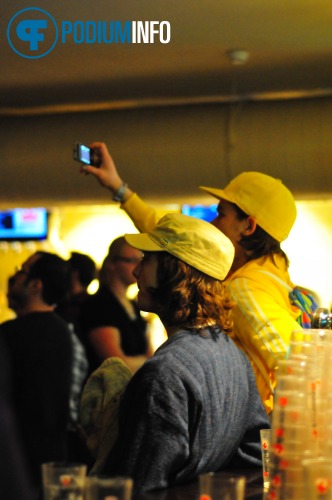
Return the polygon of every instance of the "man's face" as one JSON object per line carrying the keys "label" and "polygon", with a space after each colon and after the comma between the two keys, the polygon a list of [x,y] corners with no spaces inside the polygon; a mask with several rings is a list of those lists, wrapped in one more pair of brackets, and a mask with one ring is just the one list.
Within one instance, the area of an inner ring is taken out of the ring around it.
{"label": "man's face", "polygon": [[29,279],[29,275],[31,267],[39,258],[38,254],[34,254],[25,261],[20,268],[16,270],[15,274],[11,277],[8,283],[8,290],[7,294],[9,306],[11,308],[16,312],[27,304],[30,294],[31,289]]}
{"label": "man's face", "polygon": [[118,279],[127,287],[137,282],[133,274],[134,267],[141,261],[143,255],[140,251],[132,247],[128,244],[124,244],[121,248],[118,253],[108,264],[111,273],[115,274]]}
{"label": "man's face", "polygon": [[242,239],[244,230],[247,226],[247,219],[239,219],[236,211],[231,203],[225,200],[221,199],[218,205],[217,212],[217,216],[211,223],[216,227],[224,234],[229,238],[235,247],[235,251],[237,249],[239,241]]}
{"label": "man's face", "polygon": [[159,313],[160,305],[155,297],[154,292],[158,287],[157,273],[158,269],[158,260],[156,254],[152,252],[146,252],[143,258],[136,266],[134,270],[134,274],[136,278],[139,291],[137,298],[139,308],[144,311],[150,312]]}

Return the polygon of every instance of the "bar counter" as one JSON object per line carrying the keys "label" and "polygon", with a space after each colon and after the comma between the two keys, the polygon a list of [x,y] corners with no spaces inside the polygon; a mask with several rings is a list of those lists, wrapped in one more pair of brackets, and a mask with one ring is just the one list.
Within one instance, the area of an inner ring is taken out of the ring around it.
{"label": "bar counter", "polygon": [[[139,500],[199,500],[199,482],[197,480],[190,483],[176,486],[167,489],[150,492],[139,496]],[[256,500],[264,500],[264,492],[262,478],[262,470],[258,468],[256,469],[252,469],[231,471],[229,470],[216,473],[216,475],[221,475],[227,477],[245,476],[246,480],[245,499]]]}

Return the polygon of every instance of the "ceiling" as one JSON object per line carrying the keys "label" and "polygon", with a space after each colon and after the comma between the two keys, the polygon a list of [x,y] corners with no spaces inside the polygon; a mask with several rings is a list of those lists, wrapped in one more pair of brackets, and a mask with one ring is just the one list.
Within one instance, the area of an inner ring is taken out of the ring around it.
{"label": "ceiling", "polygon": [[[111,0],[70,0],[66,2],[34,1],[32,7],[44,9],[51,14],[60,28],[62,21],[109,21],[113,20],[168,21],[171,26],[171,39],[169,44],[97,44],[75,43],[68,37],[65,44],[58,42],[50,53],[37,59],[26,58],[19,55],[10,47],[6,35],[7,26],[19,10],[32,6],[23,1],[2,0],[0,22],[1,65],[0,78],[0,115],[37,114],[100,109],[225,101],[237,99],[279,99],[305,97],[318,97],[332,94],[332,0]],[[227,53],[234,49],[244,49],[250,54],[247,63],[240,65],[233,65]]]}

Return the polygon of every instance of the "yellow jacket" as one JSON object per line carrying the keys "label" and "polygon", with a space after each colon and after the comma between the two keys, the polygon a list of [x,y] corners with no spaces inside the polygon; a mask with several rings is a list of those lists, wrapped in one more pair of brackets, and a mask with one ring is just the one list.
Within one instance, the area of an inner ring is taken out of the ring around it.
{"label": "yellow jacket", "polygon": [[155,209],[149,206],[134,192],[127,201],[121,205],[121,208],[125,210],[134,223],[137,228],[140,232],[147,232],[153,229],[156,224],[158,220],[157,214]]}
{"label": "yellow jacket", "polygon": [[278,360],[284,358],[288,349],[291,331],[301,329],[296,319],[300,313],[299,309],[290,304],[289,293],[294,287],[290,280],[284,259],[278,255],[274,255],[274,262],[269,258],[262,258],[250,261],[230,276],[226,281],[229,290],[236,303],[233,313],[234,327],[232,338],[237,344],[248,356],[255,372],[257,386],[263,402],[268,413],[273,410],[273,394],[276,383],[276,372],[278,365]]}
{"label": "yellow jacket", "polygon": [[[233,314],[234,322],[234,331],[232,337],[237,344],[247,355],[250,360],[254,370],[258,389],[267,412],[271,412],[273,408],[273,395],[276,382],[276,372],[278,365],[278,360],[284,358],[288,348],[290,336],[293,330],[301,328],[296,319],[301,312],[295,307],[290,304],[289,293],[294,287],[290,280],[285,261],[278,255],[274,255],[274,263],[271,258],[262,258],[248,262],[229,277],[226,282],[231,293],[236,302]],[[144,232],[151,230],[155,225],[158,218],[155,210],[140,199],[137,194],[133,194],[122,206],[134,222],[139,231]]]}

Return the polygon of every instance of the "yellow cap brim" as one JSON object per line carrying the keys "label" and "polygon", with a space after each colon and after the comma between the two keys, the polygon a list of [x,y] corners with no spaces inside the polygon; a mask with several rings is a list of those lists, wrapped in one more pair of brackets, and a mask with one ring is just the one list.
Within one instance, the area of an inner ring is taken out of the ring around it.
{"label": "yellow cap brim", "polygon": [[221,189],[217,189],[203,186],[201,186],[198,188],[204,191],[218,199],[224,199],[230,202],[234,203],[234,200],[229,197],[225,192],[225,191]]}
{"label": "yellow cap brim", "polygon": [[137,234],[125,234],[124,237],[128,244],[137,249],[143,251],[149,251],[153,252],[160,251],[165,251],[165,248],[159,246],[156,242],[152,240],[148,234],[144,233],[141,233]]}
{"label": "yellow cap brim", "polygon": [[145,252],[167,252],[175,257],[207,275],[219,280],[224,280],[229,271],[234,257],[234,247],[230,240],[218,229],[211,224],[205,221],[179,213],[170,213],[161,218],[155,227],[150,233],[130,234],[125,235],[126,242],[135,248]]}

